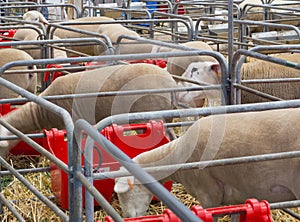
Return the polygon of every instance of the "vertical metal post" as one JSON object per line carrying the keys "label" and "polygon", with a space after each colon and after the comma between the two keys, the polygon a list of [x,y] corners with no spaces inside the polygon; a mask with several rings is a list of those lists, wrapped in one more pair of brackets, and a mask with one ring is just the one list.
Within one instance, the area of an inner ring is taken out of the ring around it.
{"label": "vertical metal post", "polygon": [[82,14],[83,6],[83,0],[74,0],[74,5],[78,8],[80,16]]}
{"label": "vertical metal post", "polygon": [[[230,78],[231,78],[233,70],[232,64],[233,58],[233,45],[234,33],[234,29],[233,18],[234,20],[233,13],[233,0],[228,0],[228,76],[226,76],[226,80]],[[230,96],[230,92],[232,88],[230,84],[228,87],[229,93],[228,93]],[[227,81],[226,85],[231,83]],[[225,82],[221,83],[224,84],[224,83]],[[230,98],[230,97],[231,96],[227,97]]]}
{"label": "vertical metal post", "polygon": [[[86,144],[84,150],[84,166],[85,166],[84,170],[84,174],[87,179],[91,184],[92,186],[93,182],[93,171],[92,173],[93,167],[93,151],[94,141],[92,140],[86,140]],[[86,189],[85,190],[85,206],[86,218],[86,222],[93,222],[94,220],[94,199],[90,192]]]}
{"label": "vertical metal post", "polygon": [[81,152],[79,144],[81,140],[81,135],[77,134],[76,136],[75,131],[72,136],[68,137],[73,139],[71,140],[73,141],[68,141],[68,154],[69,168],[70,172],[68,177],[69,179],[69,194],[68,196],[70,216],[70,221],[79,222],[83,221],[82,214],[82,185],[76,178],[76,172],[81,172],[82,165],[81,164]]}

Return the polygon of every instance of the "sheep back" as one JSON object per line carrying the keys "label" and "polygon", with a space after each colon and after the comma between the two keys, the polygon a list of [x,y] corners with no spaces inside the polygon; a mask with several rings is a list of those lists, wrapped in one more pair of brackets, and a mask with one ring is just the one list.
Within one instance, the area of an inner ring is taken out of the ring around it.
{"label": "sheep back", "polygon": [[[97,37],[78,32],[69,31],[64,29],[56,29],[54,33],[54,35],[62,39],[73,38],[94,38],[92,37],[99,38]],[[77,46],[69,46],[68,48],[79,52],[94,56],[95,55],[99,55],[97,50],[95,48],[96,42],[95,45]],[[79,22],[97,22],[114,20],[113,18],[105,17],[106,16],[103,16],[99,17],[85,17],[73,20],[70,21],[74,23]],[[79,24],[75,25],[69,25],[70,27],[86,31],[93,32],[97,33],[97,30],[100,25],[101,24],[82,25]],[[68,56],[74,56],[74,53],[68,53]]]}
{"label": "sheep back", "polygon": [[[171,74],[181,76],[185,71],[190,64],[196,62],[209,61],[213,62],[217,62],[217,60],[210,56],[190,56],[188,57],[172,57],[168,59],[167,64],[167,69]],[[199,41],[194,41],[190,42],[184,43],[181,45],[193,48],[205,50],[209,51],[213,51],[212,49],[207,43]],[[174,49],[173,51],[179,51],[175,49]]]}
{"label": "sheep back", "polygon": [[[176,87],[176,84],[168,72],[156,66],[148,64],[134,64],[130,65],[123,65],[111,66],[102,68],[73,74],[57,78],[40,96],[52,95],[77,94],[97,92],[116,91],[147,89],[155,89]],[[145,95],[139,95],[100,97],[54,100],[52,102],[65,109],[71,114],[74,121],[80,118],[84,118],[92,124],[94,124],[104,118],[114,114],[145,111],[172,109],[172,103],[170,94],[147,94]],[[33,103],[28,103],[24,106],[17,110],[12,114],[5,117],[7,121],[20,130],[28,132],[45,128],[64,128],[62,120],[55,114],[45,110]],[[23,120],[28,118],[28,122]]]}
{"label": "sheep back", "polygon": [[[98,33],[106,35],[110,39],[112,43],[116,43],[116,42],[120,35],[125,35],[133,37],[140,37],[139,34],[134,31],[127,28],[120,24],[107,24],[99,26]],[[125,54],[146,53],[150,53],[152,50],[152,45],[150,44],[137,44],[139,43],[134,44],[135,41],[126,39],[121,40],[120,50],[120,54]]]}
{"label": "sheep back", "polygon": [[[243,156],[247,156],[292,151],[298,150],[299,139],[296,132],[300,129],[300,124],[296,123],[299,109],[293,110],[285,110],[267,111],[256,113],[244,113],[215,116],[201,119],[183,135],[177,145],[179,149],[176,155],[181,155],[188,152],[190,156],[187,162],[195,162],[203,160],[220,159]],[[299,160],[283,160],[253,163],[236,166],[224,166],[199,170],[193,170],[189,172],[177,171],[174,177],[174,181],[181,181],[189,193],[196,196],[204,207],[214,207],[223,204],[236,204],[244,202],[248,198],[252,198],[265,199],[272,202],[291,200],[299,198],[300,194],[297,187],[300,181],[295,174],[299,166]],[[200,180],[191,180],[191,178],[203,178]],[[289,169],[290,174],[286,174],[286,169]],[[194,147],[193,152],[187,151]],[[286,134],[292,128],[293,132]],[[275,192],[278,187],[281,191]],[[192,141],[197,141],[194,145]],[[275,179],[273,175],[277,175]]]}
{"label": "sheep back", "polygon": [[[254,61],[247,63],[243,64],[241,72],[241,78],[245,80],[248,79],[258,79],[281,78],[300,78],[300,72],[299,70],[276,64],[264,61]],[[284,82],[282,83],[270,83],[248,84],[242,84],[254,89],[286,100],[295,99],[300,99],[300,82]],[[247,103],[264,102],[269,100],[263,98],[246,92],[242,90],[242,103]],[[284,54],[276,54],[272,56],[283,59],[289,61],[299,63],[300,61],[298,53],[292,54],[282,53]]]}

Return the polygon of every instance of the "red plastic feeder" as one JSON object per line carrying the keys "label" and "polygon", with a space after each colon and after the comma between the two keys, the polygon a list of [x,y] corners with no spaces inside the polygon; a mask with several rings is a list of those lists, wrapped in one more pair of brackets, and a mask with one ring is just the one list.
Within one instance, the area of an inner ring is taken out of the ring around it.
{"label": "red plastic feeder", "polygon": [[[9,42],[12,40],[8,39],[4,38],[4,37],[13,38],[17,30],[13,29],[8,29],[10,30],[0,30],[0,42]],[[11,48],[11,46],[1,46],[0,48]]]}
{"label": "red plastic feeder", "polygon": [[[140,124],[117,125],[115,124],[104,129],[101,132],[105,137],[118,147],[131,158],[143,152],[151,150],[168,142],[169,140],[164,131],[163,121],[149,121],[148,123]],[[58,202],[63,209],[68,209],[68,178],[66,173],[53,164],[51,162],[50,167],[51,178],[52,184],[52,188]],[[52,129],[52,131],[46,131],[48,148],[55,156],[67,164],[68,159],[67,148],[67,142],[65,138],[65,130],[60,130]],[[98,145],[94,145],[101,151],[101,166],[98,170],[98,172],[105,172],[118,170],[121,165]],[[100,192],[109,202],[112,196],[114,184],[114,179],[107,179],[103,180],[95,180],[94,185],[99,192]],[[98,152],[94,148],[93,155],[93,162],[94,166],[98,166],[99,158]],[[167,182],[163,185],[169,190],[171,190],[172,182]],[[85,137],[83,140],[83,146],[85,142]]]}
{"label": "red plastic feeder", "polygon": [[[255,199],[248,199],[245,204],[229,206],[220,207],[214,208],[204,209],[200,206],[193,206],[191,209],[192,213],[199,217],[203,222],[214,222],[214,217],[235,214],[240,214],[238,222],[272,222],[270,211],[270,206],[268,202],[264,200],[260,202]],[[125,218],[124,221],[127,222],[182,222],[171,210],[167,209],[162,214],[158,215],[145,216],[133,218]],[[113,218],[106,216],[104,222],[114,222]]]}
{"label": "red plastic feeder", "polygon": [[156,65],[160,67],[161,68],[165,68],[167,65],[167,60],[161,59],[146,59],[142,60],[131,60],[127,61],[128,63],[133,64],[140,63],[144,63]]}

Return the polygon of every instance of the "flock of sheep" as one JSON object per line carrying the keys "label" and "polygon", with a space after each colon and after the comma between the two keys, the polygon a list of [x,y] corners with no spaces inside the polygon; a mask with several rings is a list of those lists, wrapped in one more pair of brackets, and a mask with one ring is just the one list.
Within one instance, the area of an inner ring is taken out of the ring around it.
{"label": "flock of sheep", "polygon": [[[216,115],[200,118],[180,137],[158,148],[139,155],[132,160],[145,167],[212,160],[299,150],[297,131],[300,127],[297,120],[299,108],[279,110]],[[280,160],[200,169],[185,171],[176,171],[168,174],[158,173],[153,175],[156,180],[163,181],[171,179],[184,185],[188,192],[198,198],[203,207],[214,207],[226,204],[235,204],[242,203],[249,198],[265,199],[271,202],[286,201],[300,199],[300,178],[297,172],[300,167],[299,159],[294,158],[288,161]],[[211,85],[220,85],[222,76],[220,65],[216,59],[210,56],[191,56],[189,57],[171,57],[167,59],[167,67],[163,68],[150,64],[111,64],[104,67],[72,73],[58,78],[49,85],[39,96],[48,96],[122,91],[131,90],[168,89],[195,86],[195,83],[182,80],[176,80],[175,76]],[[181,91],[173,93],[161,93],[142,95],[55,99],[50,101],[70,112],[74,122],[82,117],[93,125],[108,116],[123,113],[176,109],[180,103],[192,107],[202,107],[206,100],[220,99],[222,93],[218,90],[211,91]],[[65,128],[63,120],[54,113],[32,102],[28,102],[1,118],[24,133],[32,133],[44,129]],[[116,178],[115,191],[118,195],[123,213],[127,217],[144,216],[153,195],[131,176]],[[241,79],[296,78],[300,75],[298,70],[260,60],[254,60],[242,65]],[[114,45],[120,35],[124,35],[136,38],[141,37],[138,33],[120,24],[98,24],[72,25],[71,27],[97,33],[108,38]],[[252,88],[286,100],[300,98],[300,85],[296,83],[269,84],[259,83]],[[1,65],[18,60],[34,60],[43,58],[40,48],[33,49],[20,45],[12,48],[0,50]],[[135,44],[133,40],[126,39],[120,48],[119,54],[130,54],[164,52],[176,52],[181,50],[163,47],[159,48],[149,43]],[[91,56],[104,55],[106,49],[98,45],[92,45],[87,47],[69,46],[53,49],[53,58],[67,58],[74,55],[73,50]],[[26,72],[21,74],[3,74],[1,77],[35,94],[38,83],[37,73]],[[14,37],[17,41],[36,41],[39,36],[35,30],[28,28],[18,29]],[[57,28],[52,39],[84,38],[89,36],[83,34]],[[24,21],[39,22],[47,27],[50,24],[39,11],[30,11],[22,16]],[[203,41],[189,41],[181,45],[190,48],[212,52],[212,47]],[[0,156],[5,156],[18,141],[0,140]],[[271,56],[299,64],[298,53],[278,53]],[[116,21],[112,18],[101,16],[76,19],[70,22],[93,22]],[[242,91],[242,103],[246,104],[266,101],[259,97]],[[0,99],[17,98],[17,94],[1,86]],[[11,133],[1,124],[0,136],[5,137]],[[18,67],[18,70],[34,70],[36,66]],[[241,6],[248,2],[244,1]]]}

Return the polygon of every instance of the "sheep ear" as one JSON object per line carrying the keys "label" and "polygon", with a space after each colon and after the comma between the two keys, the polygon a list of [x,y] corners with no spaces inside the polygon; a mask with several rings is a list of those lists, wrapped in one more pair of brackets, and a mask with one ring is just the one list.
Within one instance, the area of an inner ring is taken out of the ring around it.
{"label": "sheep ear", "polygon": [[211,63],[210,69],[215,72],[215,74],[219,77],[221,77],[221,68],[219,64],[220,63],[213,63],[212,65]]}
{"label": "sheep ear", "polygon": [[49,25],[49,23],[45,17],[41,14],[40,13],[40,18],[39,18],[41,22],[47,25]]}
{"label": "sheep ear", "polygon": [[132,176],[127,176],[129,177],[124,177],[118,178],[114,181],[116,181],[114,188],[114,191],[117,193],[124,193],[128,191],[133,188],[134,181],[134,177]]}

